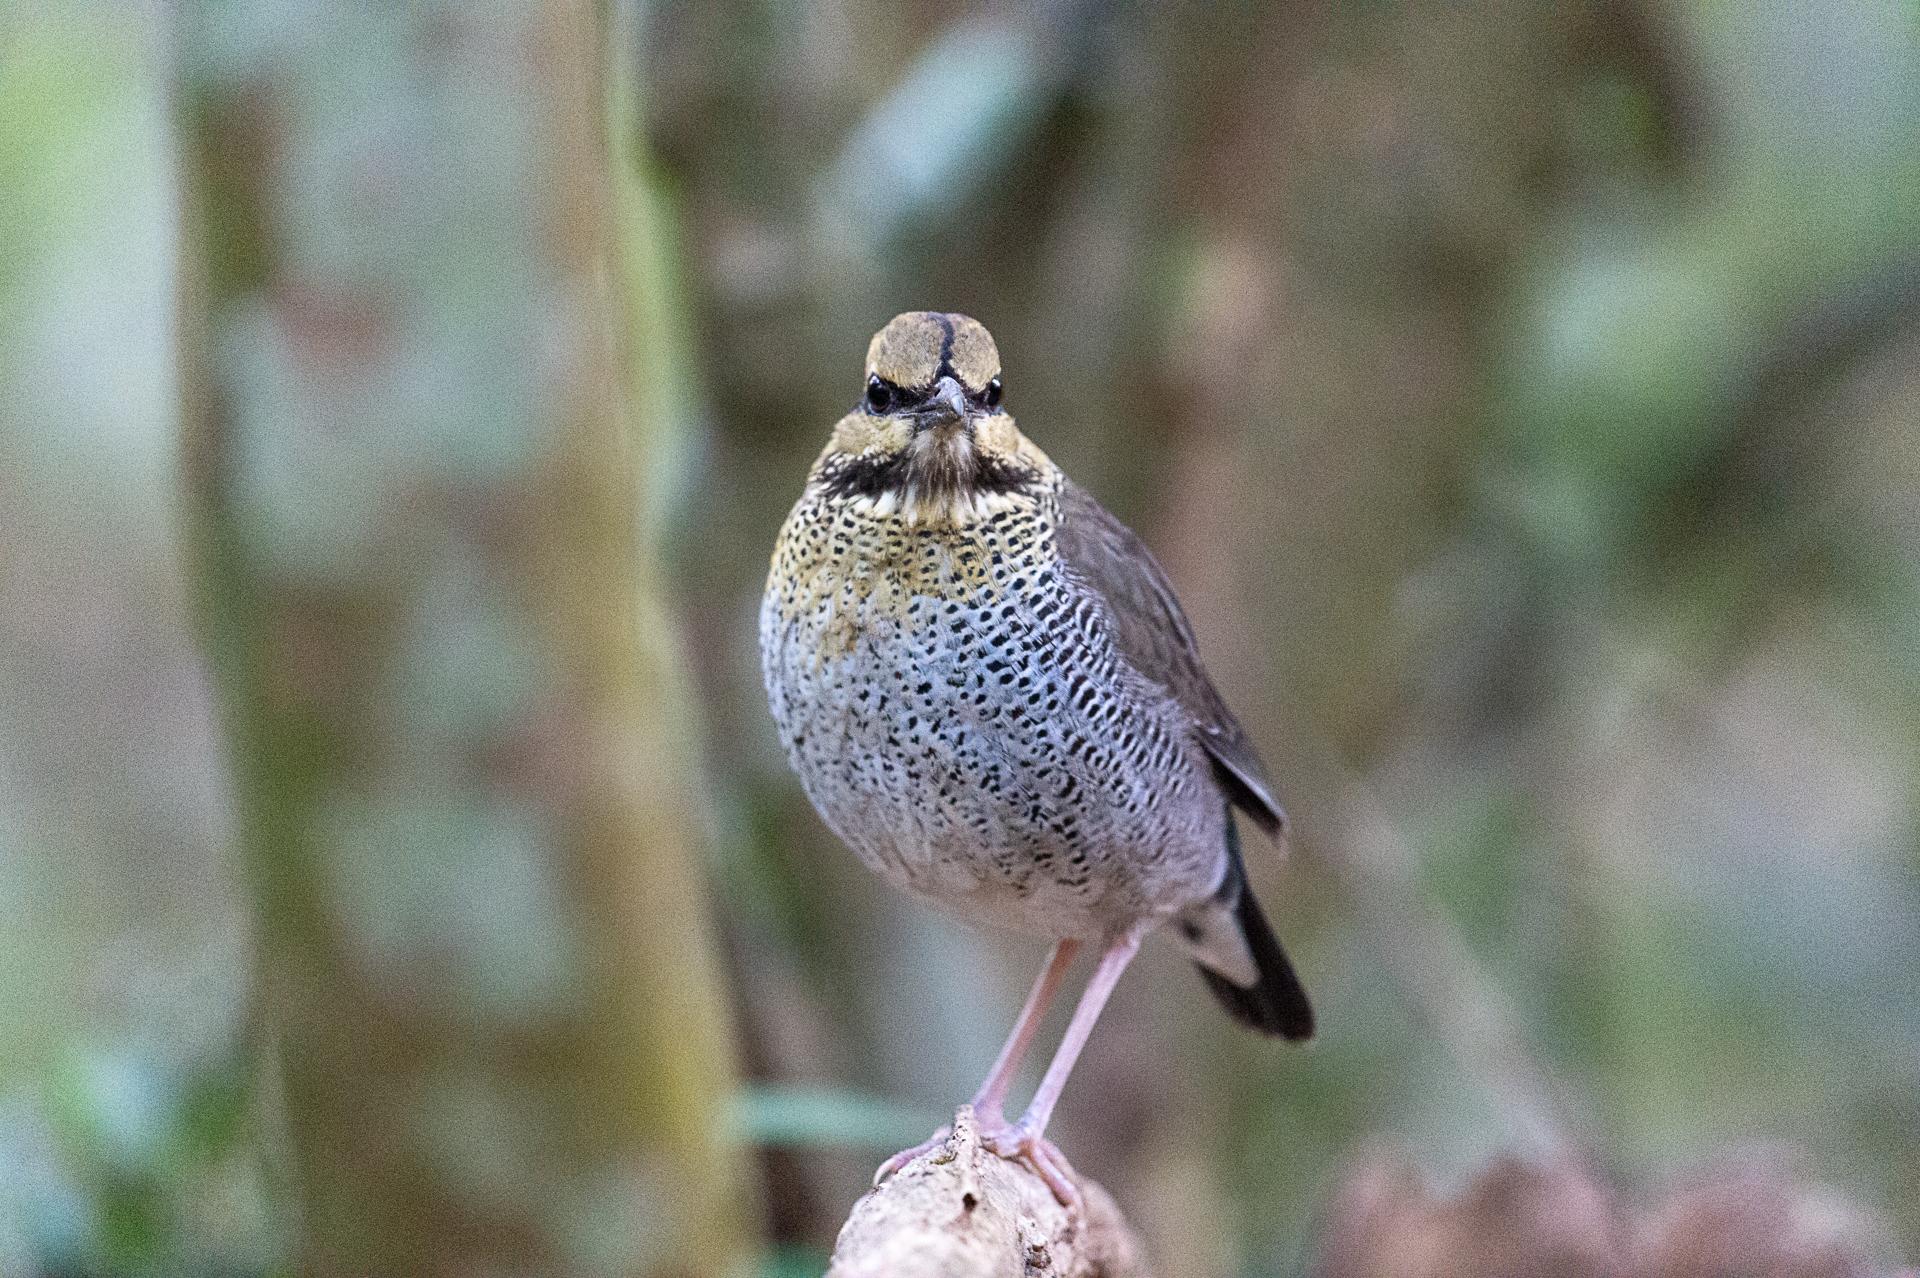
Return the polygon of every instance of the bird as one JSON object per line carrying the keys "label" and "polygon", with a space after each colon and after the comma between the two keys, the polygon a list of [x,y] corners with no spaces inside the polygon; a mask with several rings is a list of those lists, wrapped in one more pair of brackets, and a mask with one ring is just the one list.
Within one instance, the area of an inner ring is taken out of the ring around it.
{"label": "bird", "polygon": [[[762,673],[781,747],[823,822],[882,880],[972,923],[1042,937],[1054,945],[1001,1051],[971,1102],[984,1146],[1034,1169],[1063,1204],[1079,1202],[1075,1173],[1044,1132],[1069,1075],[1110,994],[1148,933],[1167,925],[1233,1019],[1262,1034],[1300,1042],[1314,1034],[1314,1013],[1302,981],[1251,892],[1234,815],[1237,810],[1282,846],[1287,821],[1261,758],[1203,666],[1193,632],[1167,576],[1140,538],[1069,477],[1020,430],[1006,403],[998,346],[982,323],[959,313],[916,311],[895,316],[870,340],[858,401],[833,427],[776,539],[759,616]],[[1099,955],[1062,1039],[1021,1118],[1008,1122],[1004,1104],[1041,1021],[1083,947]],[[880,1166],[875,1185],[947,1137],[945,1129]]]}

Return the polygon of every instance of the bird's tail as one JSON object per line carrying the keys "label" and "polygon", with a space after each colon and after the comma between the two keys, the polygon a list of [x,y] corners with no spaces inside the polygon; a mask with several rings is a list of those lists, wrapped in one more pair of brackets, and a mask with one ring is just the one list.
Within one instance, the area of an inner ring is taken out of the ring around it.
{"label": "bird's tail", "polygon": [[1289,958],[1263,914],[1247,881],[1231,814],[1228,820],[1229,869],[1219,891],[1208,901],[1183,913],[1177,920],[1179,930],[1211,992],[1236,1020],[1261,1033],[1296,1041],[1309,1039],[1314,1033],[1314,1016],[1309,998]]}

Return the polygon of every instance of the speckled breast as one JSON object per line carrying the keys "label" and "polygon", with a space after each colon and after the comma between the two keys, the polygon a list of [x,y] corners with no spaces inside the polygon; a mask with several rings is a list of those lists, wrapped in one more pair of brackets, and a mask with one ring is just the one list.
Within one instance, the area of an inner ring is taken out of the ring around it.
{"label": "speckled breast", "polygon": [[1051,936],[1097,934],[1147,914],[1171,913],[1211,893],[1223,873],[1225,810],[1204,758],[1177,706],[1117,656],[1100,611],[1053,552],[1054,494],[1023,497],[968,523],[911,524],[856,499],[825,499],[811,489],[789,517],[776,551],[760,616],[764,674],[781,741],[813,804],[832,829],[875,871],[913,893],[974,918]]}

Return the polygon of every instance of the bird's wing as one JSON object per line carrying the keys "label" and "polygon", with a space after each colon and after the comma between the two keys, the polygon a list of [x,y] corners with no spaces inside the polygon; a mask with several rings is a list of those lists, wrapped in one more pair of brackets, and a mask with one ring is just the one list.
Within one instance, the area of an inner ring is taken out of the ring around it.
{"label": "bird's wing", "polygon": [[1271,834],[1278,835],[1286,821],[1265,769],[1246,732],[1224,702],[1201,663],[1193,633],[1165,573],[1140,539],[1091,495],[1068,480],[1060,493],[1056,545],[1063,562],[1103,605],[1115,646],[1140,675],[1164,688],[1187,713],[1231,800]]}

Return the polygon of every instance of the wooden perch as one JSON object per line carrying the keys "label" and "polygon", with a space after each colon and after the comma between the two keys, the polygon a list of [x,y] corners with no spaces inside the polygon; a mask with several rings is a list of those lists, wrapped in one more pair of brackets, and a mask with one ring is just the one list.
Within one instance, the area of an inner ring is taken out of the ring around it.
{"label": "wooden perch", "polygon": [[919,1157],[860,1199],[840,1232],[827,1278],[895,1278],[903,1274],[936,1274],[948,1278],[1149,1278],[1140,1244],[1103,1187],[1078,1177],[1083,1204],[1075,1211],[1063,1206],[1033,1169],[983,1148],[971,1107],[965,1105],[955,1114],[953,1133],[946,1144]]}

